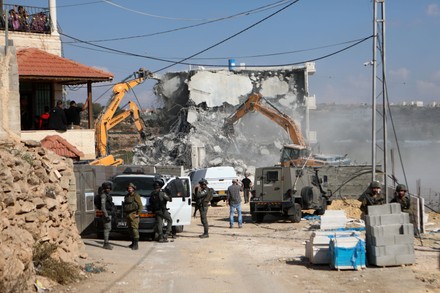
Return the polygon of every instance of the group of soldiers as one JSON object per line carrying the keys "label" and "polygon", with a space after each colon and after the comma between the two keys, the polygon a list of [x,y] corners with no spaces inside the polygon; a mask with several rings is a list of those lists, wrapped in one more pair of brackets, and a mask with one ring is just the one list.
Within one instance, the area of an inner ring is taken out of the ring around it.
{"label": "group of soldiers", "polygon": [[[168,242],[168,237],[174,238],[176,232],[172,224],[172,218],[167,206],[167,201],[172,201],[172,197],[162,190],[164,183],[161,179],[153,182],[153,190],[150,196],[150,209],[156,215],[155,240],[161,243]],[[133,183],[129,183],[127,187],[127,193],[124,198],[123,208],[126,213],[126,217],[128,229],[132,242],[128,247],[134,250],[138,250],[139,234],[139,215],[142,211],[143,207],[140,196],[136,191],[136,187]],[[110,250],[113,248],[109,242],[109,237],[112,226],[112,215],[115,210],[111,195],[110,194],[112,187],[110,182],[104,182],[99,193],[100,199],[100,204],[99,209],[103,212],[104,240],[103,248]],[[213,191],[207,187],[208,182],[204,179],[199,182],[199,186],[195,194],[196,206],[200,213],[201,221],[205,231],[198,237],[203,238],[209,238],[208,229],[207,213],[209,204],[213,196]],[[163,227],[165,221],[167,227]]]}
{"label": "group of soldiers", "polygon": [[[381,192],[382,185],[377,181],[372,181],[367,189],[358,199],[361,203],[360,208],[363,214],[361,217],[363,217],[368,214],[368,206],[377,205],[381,205],[386,203],[386,198]],[[410,208],[410,200],[407,194],[407,189],[406,185],[402,184],[398,184],[395,190],[394,195],[390,203],[400,203],[402,212],[408,212]]]}
{"label": "group of soldiers", "polygon": [[[155,230],[156,240],[161,243],[168,242],[168,237],[175,238],[175,231],[172,226],[172,217],[166,206],[168,201],[172,201],[172,197],[162,190],[164,183],[161,179],[153,182],[153,190],[150,196],[150,209],[156,216],[156,225]],[[129,183],[127,187],[127,193],[124,198],[123,208],[126,213],[126,218],[132,243],[128,246],[133,250],[138,250],[139,234],[139,215],[142,211],[143,207],[140,196],[136,191],[136,187],[133,183]],[[201,222],[203,226],[203,233],[198,237],[203,238],[209,238],[209,227],[207,217],[208,207],[213,197],[213,193],[212,189],[208,188],[208,183],[206,179],[201,179],[198,186],[195,191],[194,196],[196,207],[195,214],[198,209],[200,213]],[[109,236],[111,229],[111,219],[114,207],[110,193],[112,187],[109,182],[104,182],[101,187],[100,198],[100,208],[103,213],[104,235],[104,240],[103,249],[113,249],[109,242]],[[385,204],[386,200],[381,191],[382,185],[377,181],[372,181],[367,189],[358,199],[361,203],[360,208],[363,214],[362,217],[368,214],[368,206]],[[403,212],[408,212],[410,208],[410,200],[407,194],[407,187],[403,184],[398,184],[395,190],[394,197],[390,202],[399,203]],[[166,228],[162,227],[166,221]]]}

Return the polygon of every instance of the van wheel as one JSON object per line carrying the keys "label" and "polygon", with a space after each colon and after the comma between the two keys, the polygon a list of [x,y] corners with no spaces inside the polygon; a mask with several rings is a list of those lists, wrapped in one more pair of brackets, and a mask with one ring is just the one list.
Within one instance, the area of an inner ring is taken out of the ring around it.
{"label": "van wheel", "polygon": [[218,201],[214,200],[211,200],[211,206],[217,206]]}
{"label": "van wheel", "polygon": [[180,226],[175,226],[175,231],[176,233],[180,233],[183,232],[184,228],[184,226],[182,225],[178,225]]}

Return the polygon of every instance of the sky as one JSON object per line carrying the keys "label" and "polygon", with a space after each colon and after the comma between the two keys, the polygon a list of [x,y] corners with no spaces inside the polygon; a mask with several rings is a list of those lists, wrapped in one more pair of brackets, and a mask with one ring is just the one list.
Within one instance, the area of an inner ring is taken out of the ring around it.
{"label": "sky", "polygon": [[[372,102],[372,66],[364,65],[373,59],[373,13],[374,1],[370,0],[210,0],[174,0],[164,1],[130,0],[99,1],[95,0],[57,0],[57,18],[62,37],[64,57],[114,74],[114,83],[122,81],[141,67],[160,74],[172,71],[187,70],[196,63],[205,67],[210,65],[227,66],[229,58],[247,65],[281,65],[301,63],[315,59],[316,73],[309,77],[309,94],[316,96],[317,103],[358,104]],[[385,0],[385,62],[388,96],[391,103],[406,101],[440,102],[440,0]],[[151,89],[154,82],[149,81],[133,90],[141,104],[156,103]],[[110,84],[93,84],[94,101],[104,104],[110,96]],[[86,97],[85,89],[73,88],[68,90],[68,99],[83,102]],[[19,1],[28,6],[47,7],[49,0]],[[172,64],[190,57],[181,64]]]}

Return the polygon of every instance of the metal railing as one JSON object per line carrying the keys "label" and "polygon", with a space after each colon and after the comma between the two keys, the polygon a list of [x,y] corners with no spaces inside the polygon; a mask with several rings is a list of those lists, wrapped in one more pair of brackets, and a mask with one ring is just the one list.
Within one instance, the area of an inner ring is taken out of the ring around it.
{"label": "metal railing", "polygon": [[51,32],[50,20],[50,16],[49,9],[45,8],[28,6],[24,6],[8,4],[4,4],[1,12],[0,25],[0,30],[5,30],[5,25],[7,22],[9,31],[14,31],[35,33],[50,34]]}

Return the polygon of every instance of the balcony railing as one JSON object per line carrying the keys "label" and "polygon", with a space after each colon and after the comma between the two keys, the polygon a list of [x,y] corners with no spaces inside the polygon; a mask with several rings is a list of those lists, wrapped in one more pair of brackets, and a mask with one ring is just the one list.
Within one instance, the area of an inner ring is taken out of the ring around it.
{"label": "balcony railing", "polygon": [[50,14],[48,8],[44,8],[28,6],[23,6],[8,4],[4,4],[2,14],[1,12],[2,17],[0,19],[0,30],[5,30],[5,24],[8,23],[8,30],[11,31],[27,32],[36,33],[49,34],[51,33],[50,20]]}

